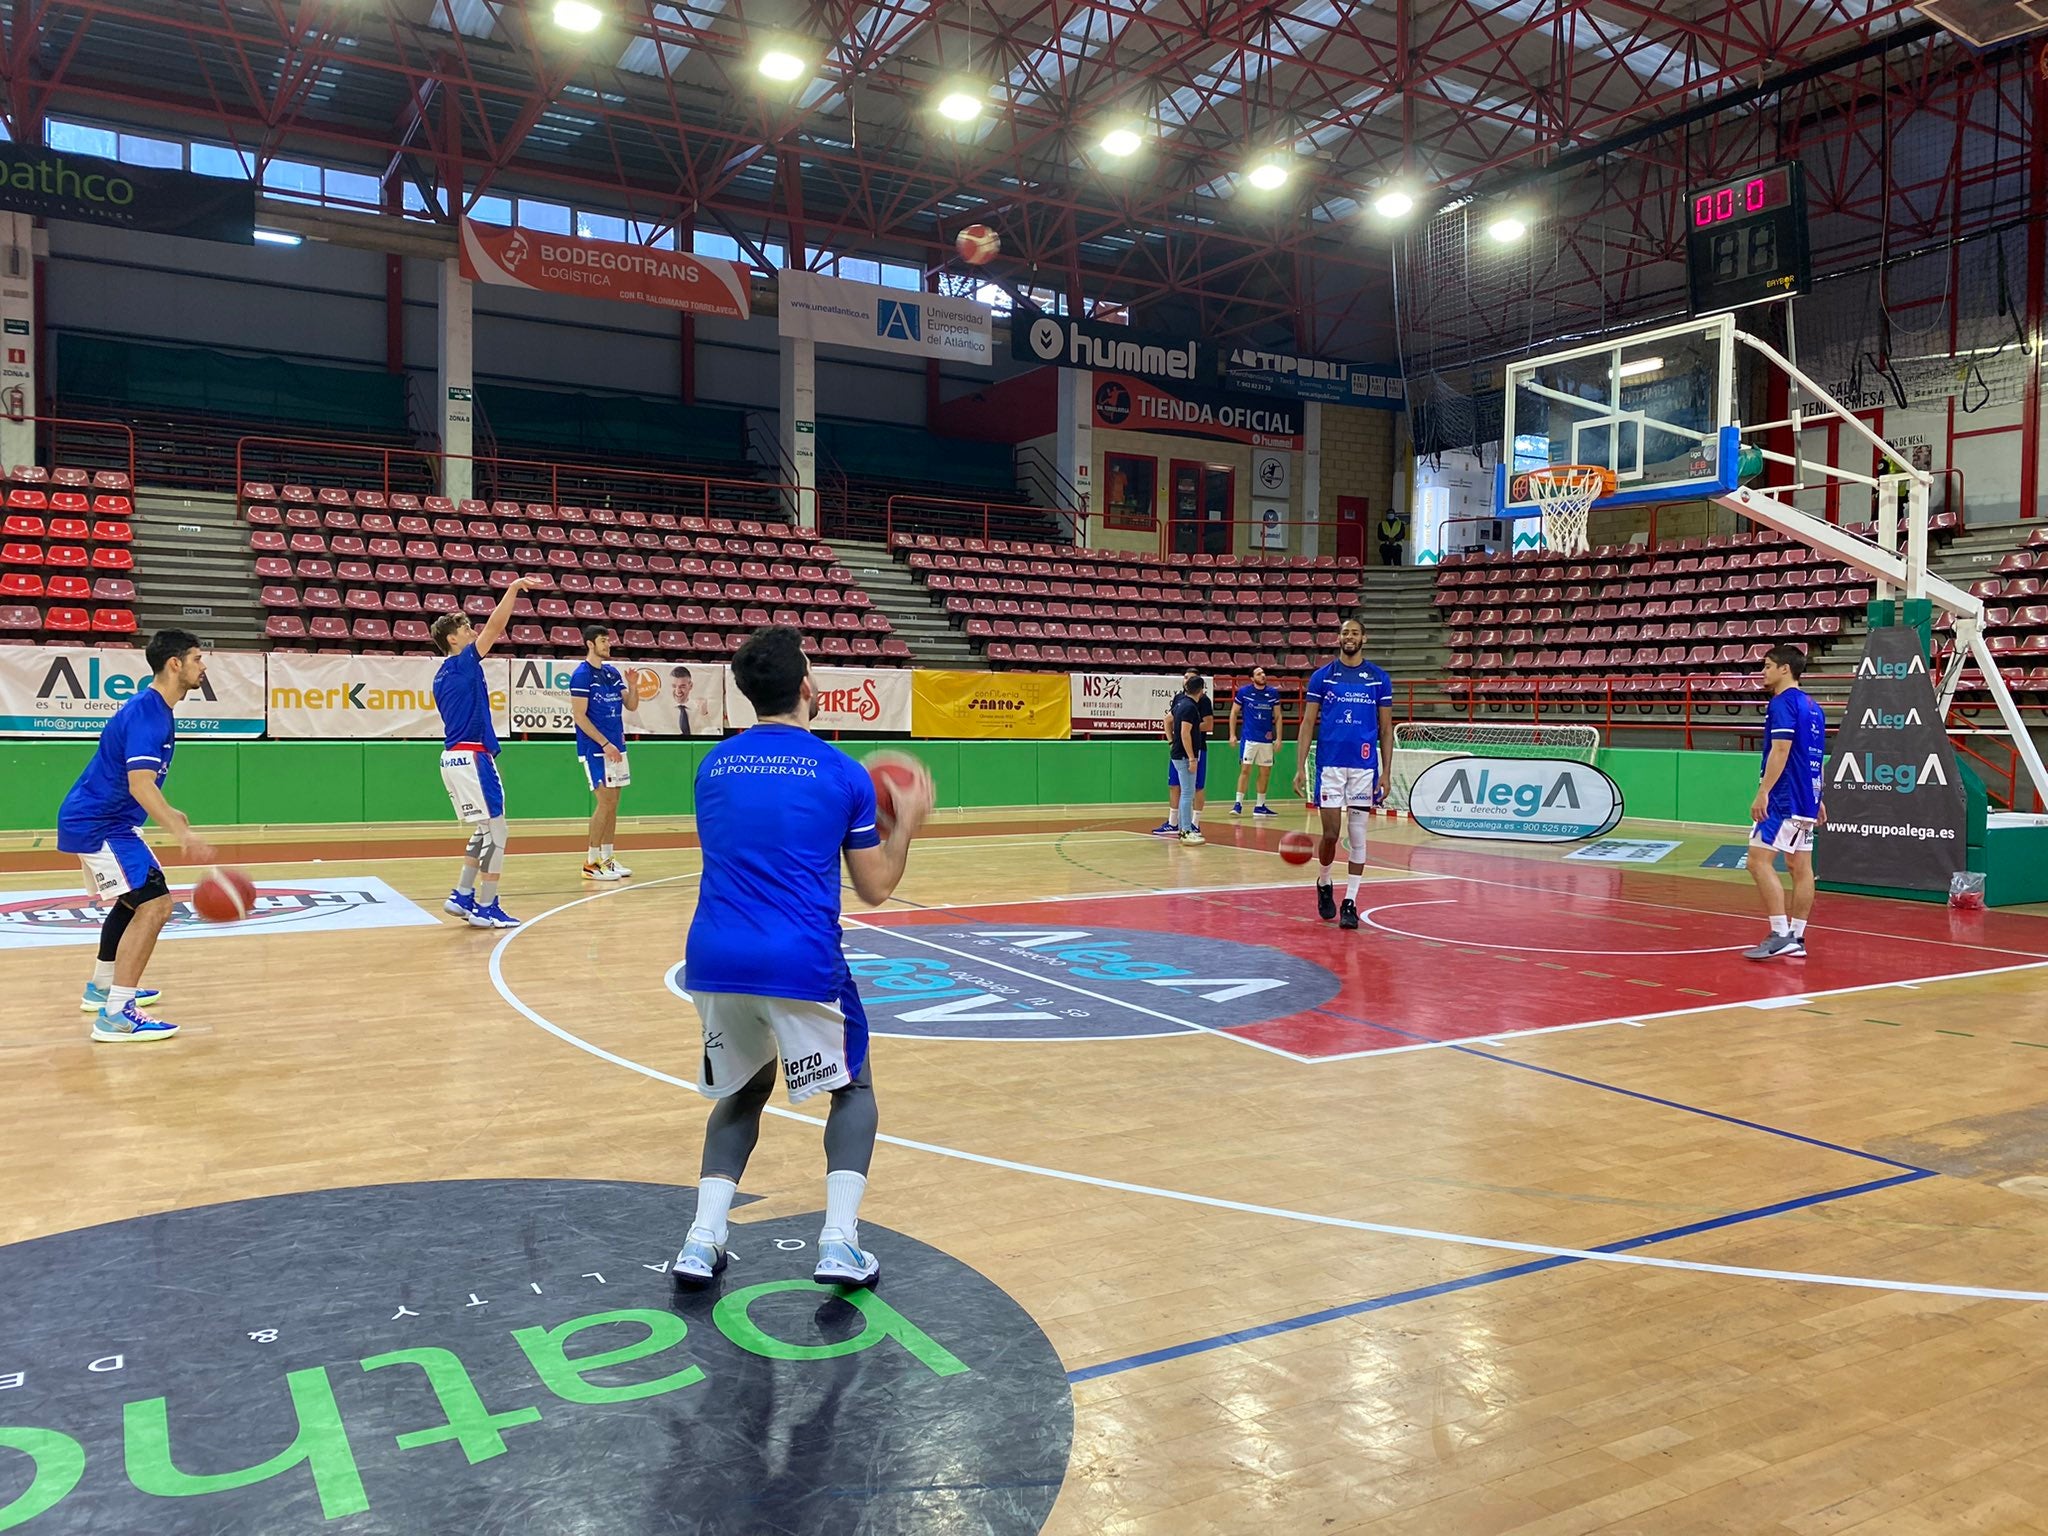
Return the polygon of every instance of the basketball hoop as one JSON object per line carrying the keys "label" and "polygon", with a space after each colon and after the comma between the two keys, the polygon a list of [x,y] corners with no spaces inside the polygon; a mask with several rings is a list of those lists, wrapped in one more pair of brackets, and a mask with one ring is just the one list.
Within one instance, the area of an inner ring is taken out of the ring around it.
{"label": "basketball hoop", "polygon": [[1589,546],[1587,534],[1590,509],[1594,501],[1613,494],[1618,483],[1613,471],[1600,465],[1570,464],[1533,470],[1526,473],[1528,496],[1540,506],[1544,546],[1556,554],[1576,555],[1585,553]]}

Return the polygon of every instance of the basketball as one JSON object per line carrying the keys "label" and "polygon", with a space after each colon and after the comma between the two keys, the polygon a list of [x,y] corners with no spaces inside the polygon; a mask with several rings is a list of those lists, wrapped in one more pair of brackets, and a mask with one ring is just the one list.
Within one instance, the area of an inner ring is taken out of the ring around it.
{"label": "basketball", "polygon": [[976,223],[963,228],[956,238],[956,247],[962,259],[971,265],[984,265],[1001,252],[1000,236],[986,224]]}
{"label": "basketball", "polygon": [[191,900],[192,909],[201,920],[211,923],[224,923],[238,921],[246,917],[254,905],[256,890],[254,882],[241,870],[231,867],[211,867],[194,885]]}
{"label": "basketball", "polygon": [[929,790],[931,783],[929,771],[921,760],[909,754],[897,751],[882,751],[870,755],[865,761],[876,795],[878,830],[885,836],[892,830],[896,819],[895,799],[898,792],[909,790],[921,783]]}
{"label": "basketball", "polygon": [[1297,829],[1283,834],[1279,841],[1278,850],[1281,859],[1291,865],[1303,865],[1309,862],[1314,855],[1316,840],[1311,834]]}

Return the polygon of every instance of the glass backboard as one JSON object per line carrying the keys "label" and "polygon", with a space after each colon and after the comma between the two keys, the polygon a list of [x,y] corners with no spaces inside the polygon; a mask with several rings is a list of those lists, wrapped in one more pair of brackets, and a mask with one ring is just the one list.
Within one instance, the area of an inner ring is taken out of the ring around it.
{"label": "glass backboard", "polygon": [[1597,464],[1615,472],[1617,492],[1594,505],[1606,507],[1716,495],[1735,489],[1740,438],[1732,413],[1734,318],[1725,314],[1586,345],[1511,364],[1506,369],[1502,457],[1497,475],[1496,502],[1506,516],[1538,511],[1526,478],[1529,471],[1559,464]]}

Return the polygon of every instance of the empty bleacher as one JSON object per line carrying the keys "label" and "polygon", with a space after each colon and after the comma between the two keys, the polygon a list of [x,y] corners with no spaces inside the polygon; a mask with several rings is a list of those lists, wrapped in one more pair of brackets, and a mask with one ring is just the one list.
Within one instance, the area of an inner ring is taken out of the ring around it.
{"label": "empty bleacher", "polygon": [[1327,660],[1331,612],[1356,603],[1360,572],[1332,557],[1182,556],[897,532],[891,546],[992,667],[1160,670],[1189,667],[1240,673],[1258,664],[1302,672]]}
{"label": "empty bleacher", "polygon": [[777,622],[803,630],[821,659],[877,665],[908,664],[910,651],[828,545],[784,524],[622,509],[476,500],[254,482],[242,486],[243,509],[271,648],[338,652],[425,649],[434,617],[459,610],[481,618],[519,575],[541,575],[549,585],[519,599],[506,643],[518,654],[581,654],[583,623],[609,623],[620,654],[715,660],[728,655],[756,628]]}
{"label": "empty bleacher", "polygon": [[9,643],[127,645],[136,633],[131,483],[125,472],[15,465],[11,472],[0,520],[0,640]]}

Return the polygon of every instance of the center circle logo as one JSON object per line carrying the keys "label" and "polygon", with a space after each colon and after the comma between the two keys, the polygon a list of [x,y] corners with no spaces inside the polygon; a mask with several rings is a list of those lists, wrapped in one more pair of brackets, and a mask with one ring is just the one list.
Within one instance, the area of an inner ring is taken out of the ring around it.
{"label": "center circle logo", "polygon": [[864,928],[846,935],[846,956],[874,1034],[930,1038],[1023,1039],[1117,1038],[1243,1028],[1317,1008],[1338,995],[1337,976],[1315,963],[1268,947],[1140,929],[980,924]]}
{"label": "center circle logo", "polygon": [[816,1213],[736,1225],[729,1268],[709,1291],[679,1295],[665,1269],[692,1209],[687,1188],[608,1181],[504,1180],[435,1182],[333,1190],[163,1213],[0,1248],[11,1321],[0,1369],[0,1529],[88,1533],[166,1529],[273,1536],[327,1530],[450,1532],[496,1529],[731,1533],[925,1529],[937,1488],[956,1528],[1023,1536],[1040,1530],[1066,1473],[1073,1426],[1072,1394],[1059,1358],[1029,1315],[989,1280],[940,1251],[868,1223],[862,1237],[887,1266],[876,1292],[814,1284]]}
{"label": "center circle logo", "polygon": [[1098,389],[1095,398],[1096,418],[1109,425],[1118,425],[1129,417],[1131,410],[1131,398],[1128,389],[1120,383],[1112,381],[1104,384]]}
{"label": "center circle logo", "polygon": [[1047,317],[1042,317],[1032,323],[1028,331],[1029,344],[1034,354],[1042,359],[1051,360],[1058,358],[1063,348],[1064,328],[1057,320]]}

